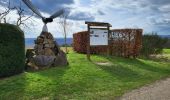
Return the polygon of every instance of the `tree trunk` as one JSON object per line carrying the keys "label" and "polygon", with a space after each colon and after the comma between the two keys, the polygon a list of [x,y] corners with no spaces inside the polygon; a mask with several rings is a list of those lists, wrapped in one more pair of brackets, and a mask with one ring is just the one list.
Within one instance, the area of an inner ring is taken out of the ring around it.
{"label": "tree trunk", "polygon": [[67,40],[66,42],[67,36],[66,29],[64,27],[64,41],[65,49],[65,53],[68,54],[67,45]]}

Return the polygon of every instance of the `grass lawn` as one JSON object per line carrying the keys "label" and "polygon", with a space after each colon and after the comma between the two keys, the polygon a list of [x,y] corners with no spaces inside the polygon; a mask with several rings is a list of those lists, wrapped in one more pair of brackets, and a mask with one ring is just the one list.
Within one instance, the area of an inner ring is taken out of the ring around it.
{"label": "grass lawn", "polygon": [[[49,100],[53,99],[62,100],[74,99],[79,100],[100,99],[111,100],[118,96],[120,96],[124,93],[131,90],[152,82],[156,80],[170,76],[170,62],[165,62],[143,59],[127,59],[119,57],[107,57],[94,55],[90,58],[92,58],[92,62],[87,61],[86,55],[82,54],[78,54],[71,51],[68,55],[70,65],[66,67],[64,66],[51,68],[46,70],[42,70],[37,72],[25,72],[19,75],[14,76],[0,80],[0,99],[5,100],[25,100],[36,99],[41,100],[41,99],[45,100]],[[93,62],[110,62],[112,65],[98,65]]]}
{"label": "grass lawn", "polygon": [[165,54],[170,54],[170,49],[164,49],[163,52]]}

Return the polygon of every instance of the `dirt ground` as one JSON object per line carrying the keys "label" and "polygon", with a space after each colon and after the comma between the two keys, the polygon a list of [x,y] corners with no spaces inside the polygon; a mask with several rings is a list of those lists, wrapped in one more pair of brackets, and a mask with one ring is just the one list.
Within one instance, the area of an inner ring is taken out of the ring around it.
{"label": "dirt ground", "polygon": [[157,81],[154,83],[147,86],[142,87],[138,89],[133,90],[130,92],[125,94],[117,100],[170,100],[170,78],[168,78],[163,80]]}

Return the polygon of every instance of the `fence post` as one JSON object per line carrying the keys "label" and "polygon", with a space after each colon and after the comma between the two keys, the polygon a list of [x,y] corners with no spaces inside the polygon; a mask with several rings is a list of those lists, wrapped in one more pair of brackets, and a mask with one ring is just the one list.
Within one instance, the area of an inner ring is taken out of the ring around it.
{"label": "fence post", "polygon": [[87,37],[87,52],[86,55],[87,53],[87,58],[90,62],[91,61],[90,56],[90,26],[88,25],[87,29],[88,27]]}

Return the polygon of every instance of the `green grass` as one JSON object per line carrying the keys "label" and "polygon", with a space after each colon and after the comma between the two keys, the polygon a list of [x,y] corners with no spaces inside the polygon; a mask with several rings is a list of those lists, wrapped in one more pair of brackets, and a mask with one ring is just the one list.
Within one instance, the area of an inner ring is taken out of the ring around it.
{"label": "green grass", "polygon": [[163,49],[163,53],[166,54],[170,54],[170,49]]}
{"label": "green grass", "polygon": [[[142,59],[127,59],[119,57],[107,57],[94,55],[90,58],[92,58],[92,62],[86,61],[86,55],[74,53],[75,52],[70,52],[68,55],[70,65],[66,67],[62,66],[63,67],[57,67],[39,71],[37,72],[26,72],[19,75],[14,76],[0,80],[0,99],[5,100],[24,100],[37,99],[42,100],[40,99],[51,100],[55,99],[64,100],[73,99],[78,100],[101,99],[109,100],[121,95],[126,92],[144,85],[152,82],[156,80],[170,76],[170,62],[157,62],[152,60]],[[109,62],[113,64],[110,66],[105,66],[97,65],[93,62]]]}

